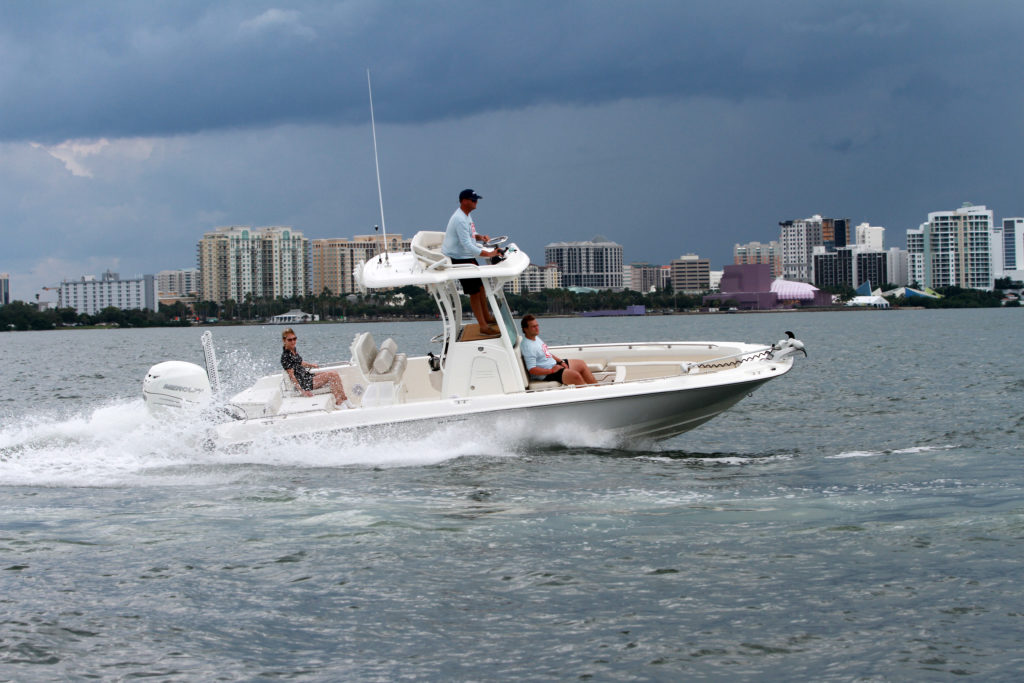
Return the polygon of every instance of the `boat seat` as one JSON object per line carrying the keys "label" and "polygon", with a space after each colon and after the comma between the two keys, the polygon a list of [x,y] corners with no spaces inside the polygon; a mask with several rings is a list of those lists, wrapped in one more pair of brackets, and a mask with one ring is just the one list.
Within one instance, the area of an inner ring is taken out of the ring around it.
{"label": "boat seat", "polygon": [[276,414],[280,409],[282,402],[282,392],[274,388],[263,388],[251,387],[231,397],[231,404],[240,408],[245,414],[248,419],[266,417]]}
{"label": "boat seat", "polygon": [[560,382],[541,380],[533,380],[531,379],[527,388],[530,391],[542,391],[563,388],[568,385],[564,385]]}
{"label": "boat seat", "polygon": [[[618,373],[607,370],[608,363],[604,360],[598,360],[600,361],[588,363],[588,367],[594,372],[599,384],[606,384],[623,381],[625,376],[624,372]],[[541,391],[564,387],[560,382],[556,382],[545,380],[533,379],[529,373],[525,365],[525,360],[520,353],[521,364],[524,374],[524,378],[526,382],[526,389],[530,391]]]}
{"label": "boat seat", "polygon": [[335,409],[336,405],[332,395],[327,394],[311,398],[301,397],[289,397],[283,399],[277,412],[278,415],[311,412],[331,411]]}
{"label": "boat seat", "polygon": [[423,267],[427,270],[443,269],[452,265],[451,259],[440,251],[445,234],[444,232],[428,231],[420,231],[414,237],[411,243],[411,250]]}
{"label": "boat seat", "polygon": [[403,353],[397,353],[397,345],[392,338],[385,339],[378,350],[371,333],[364,332],[357,335],[351,346],[352,363],[358,367],[364,379],[368,382],[391,382],[398,383],[401,379],[407,366],[407,355]]}
{"label": "boat seat", "polygon": [[[286,371],[281,373],[281,394],[285,397],[292,397],[303,396],[292,380]],[[329,385],[326,384],[321,387],[310,390],[312,394],[317,395],[321,394],[332,393]],[[316,374],[316,370],[311,370],[312,374]]]}
{"label": "boat seat", "polygon": [[541,391],[562,388],[565,386],[558,382],[543,380],[533,379],[525,365],[525,360],[521,354],[517,352],[519,356],[521,369],[523,373],[523,377],[525,385],[525,389],[529,391]]}

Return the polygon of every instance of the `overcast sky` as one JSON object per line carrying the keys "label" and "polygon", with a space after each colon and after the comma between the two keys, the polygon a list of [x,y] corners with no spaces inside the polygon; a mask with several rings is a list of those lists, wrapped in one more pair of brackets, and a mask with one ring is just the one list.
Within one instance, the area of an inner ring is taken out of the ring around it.
{"label": "overcast sky", "polygon": [[481,232],[510,235],[540,263],[545,243],[605,236],[624,245],[624,260],[664,263],[684,253],[698,253],[720,270],[737,242],[777,240],[779,221],[820,214],[885,226],[886,246],[905,246],[905,230],[926,221],[928,212],[956,208],[966,201],[989,206],[998,218],[1024,215],[1024,3],[938,0],[577,2],[468,0],[291,2],[11,1],[0,3],[0,268],[11,273],[13,298],[32,299],[40,287],[110,268],[125,277],[194,265],[201,233],[221,225],[290,225],[310,238],[367,235],[380,223],[365,69],[372,72],[386,227],[391,234],[443,228],[464,187],[484,195],[474,218]]}

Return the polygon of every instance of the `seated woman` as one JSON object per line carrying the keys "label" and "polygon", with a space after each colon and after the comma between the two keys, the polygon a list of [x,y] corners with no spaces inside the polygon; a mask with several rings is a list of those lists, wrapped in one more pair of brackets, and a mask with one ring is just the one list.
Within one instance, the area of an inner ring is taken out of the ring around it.
{"label": "seated woman", "polygon": [[292,328],[287,328],[282,332],[283,348],[281,359],[282,366],[302,395],[309,397],[313,395],[311,391],[328,384],[337,406],[343,404],[347,399],[340,376],[336,371],[330,371],[313,374],[305,368],[317,368],[318,364],[304,362],[296,350],[297,338]]}
{"label": "seated woman", "polygon": [[570,360],[558,358],[549,351],[547,346],[539,336],[539,323],[534,315],[528,314],[522,318],[521,324],[525,337],[521,344],[522,356],[531,379],[546,381],[559,381],[563,384],[572,385],[597,384],[597,380],[585,362],[577,359]]}

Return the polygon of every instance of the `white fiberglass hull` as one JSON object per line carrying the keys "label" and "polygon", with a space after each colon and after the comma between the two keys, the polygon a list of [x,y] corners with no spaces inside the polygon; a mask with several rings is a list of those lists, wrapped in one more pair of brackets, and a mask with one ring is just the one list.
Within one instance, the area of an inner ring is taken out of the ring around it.
{"label": "white fiberglass hull", "polygon": [[454,398],[349,410],[316,411],[229,422],[211,429],[210,438],[216,448],[269,439],[301,437],[353,431],[378,431],[415,438],[446,425],[462,423],[484,430],[501,429],[506,440],[513,429],[523,442],[559,441],[567,434],[599,433],[621,441],[636,439],[658,440],[673,437],[696,427],[723,412],[764,383],[788,372],[792,366],[791,357],[703,375],[684,375],[618,384],[559,388],[550,390],[465,398]]}

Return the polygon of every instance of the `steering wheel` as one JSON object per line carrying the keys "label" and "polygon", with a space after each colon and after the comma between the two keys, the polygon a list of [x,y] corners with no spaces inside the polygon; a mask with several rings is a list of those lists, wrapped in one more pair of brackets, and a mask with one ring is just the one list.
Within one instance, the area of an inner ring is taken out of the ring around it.
{"label": "steering wheel", "polygon": [[494,237],[487,241],[483,243],[485,247],[490,247],[492,248],[503,244],[509,240],[509,236],[507,235],[500,236]]}

